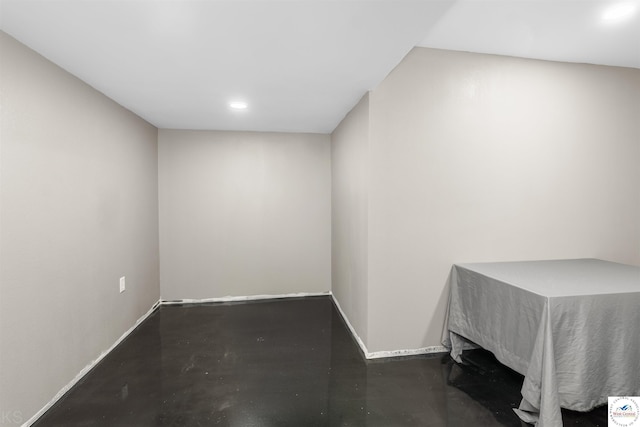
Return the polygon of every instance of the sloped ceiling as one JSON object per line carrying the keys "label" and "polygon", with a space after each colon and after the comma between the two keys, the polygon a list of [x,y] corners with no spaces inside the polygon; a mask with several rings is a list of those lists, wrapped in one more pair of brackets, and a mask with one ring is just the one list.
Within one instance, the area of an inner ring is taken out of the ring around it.
{"label": "sloped ceiling", "polygon": [[[365,1],[347,0],[257,1],[147,0],[0,0],[0,29],[1,29],[159,128],[273,131],[330,133],[366,91],[375,87],[415,45],[446,49],[640,68],[640,23],[637,12],[619,22],[603,22],[602,13],[611,2],[572,0]],[[233,111],[228,102],[239,99],[248,103],[247,110]],[[637,8],[638,0],[630,4]]]}

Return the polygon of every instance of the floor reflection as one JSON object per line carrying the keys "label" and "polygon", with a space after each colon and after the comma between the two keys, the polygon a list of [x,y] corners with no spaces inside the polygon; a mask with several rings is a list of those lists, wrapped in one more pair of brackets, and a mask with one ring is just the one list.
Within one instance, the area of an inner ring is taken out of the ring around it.
{"label": "floor reflection", "polygon": [[[459,365],[443,354],[365,362],[328,296],[309,298],[240,303],[162,306],[34,425],[39,426],[211,426],[386,426],[524,426],[511,409],[519,404],[522,377],[500,364],[486,351],[465,352],[465,365]],[[574,425],[597,426],[602,415],[595,411],[588,414],[565,413]]]}

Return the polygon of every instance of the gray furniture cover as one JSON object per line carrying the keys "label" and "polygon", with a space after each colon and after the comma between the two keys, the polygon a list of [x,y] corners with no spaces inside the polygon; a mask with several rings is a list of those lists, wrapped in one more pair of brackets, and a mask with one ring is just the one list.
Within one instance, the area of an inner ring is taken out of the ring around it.
{"label": "gray furniture cover", "polygon": [[525,376],[521,392],[523,397],[519,409],[515,410],[521,419],[541,427],[562,426],[561,407],[579,411],[588,411],[607,402],[608,396],[640,396],[640,267],[626,265],[593,259],[566,260],[465,264],[454,265],[452,269],[450,298],[443,342],[451,351],[451,355],[458,363],[463,349],[479,346],[492,352],[500,362]]}

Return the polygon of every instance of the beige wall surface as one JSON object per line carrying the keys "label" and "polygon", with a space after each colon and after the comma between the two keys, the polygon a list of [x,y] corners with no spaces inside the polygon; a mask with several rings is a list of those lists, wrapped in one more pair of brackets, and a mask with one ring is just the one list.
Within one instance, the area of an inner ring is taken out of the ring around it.
{"label": "beige wall surface", "polygon": [[368,270],[367,258],[368,252],[368,185],[369,115],[369,97],[367,93],[334,131],[331,136],[332,151],[331,155],[332,177],[332,293],[365,346],[367,342]]}
{"label": "beige wall surface", "polygon": [[592,257],[640,265],[640,70],[600,66],[547,62],[476,54],[415,48],[370,95],[369,272],[369,303],[368,346],[370,351],[416,348],[439,345],[447,297],[447,279],[452,263]]}
{"label": "beige wall surface", "polygon": [[[4,424],[25,422],[42,408],[84,368],[110,346],[159,300],[157,197],[157,129],[0,31],[0,103],[1,107],[0,154],[0,412]],[[126,275],[127,291],[119,294],[119,279]]]}
{"label": "beige wall surface", "polygon": [[[27,420],[136,322],[160,297],[167,300],[332,291],[370,352],[439,346],[448,291],[446,283],[452,263],[590,257],[640,265],[640,70],[541,61],[415,48],[377,88],[364,97],[331,135],[158,130],[0,31],[0,416],[17,424]],[[127,291],[118,293],[118,278],[127,277]]]}
{"label": "beige wall surface", "polygon": [[329,135],[235,132],[159,130],[159,145],[161,295],[163,299],[201,299],[218,297],[329,291],[331,287],[331,192],[330,140]]}

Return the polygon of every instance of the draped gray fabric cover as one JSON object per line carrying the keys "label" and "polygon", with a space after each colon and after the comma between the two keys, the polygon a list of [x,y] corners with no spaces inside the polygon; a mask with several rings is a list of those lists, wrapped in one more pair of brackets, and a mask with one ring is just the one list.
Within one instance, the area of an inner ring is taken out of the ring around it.
{"label": "draped gray fabric cover", "polygon": [[607,402],[608,396],[640,396],[640,267],[626,265],[593,259],[566,260],[465,264],[454,265],[450,277],[451,291],[443,344],[451,349],[451,356],[459,363],[462,350],[476,345],[493,352],[499,361],[525,376],[522,391],[523,399],[516,413],[525,421],[535,423],[539,427],[562,426],[561,407],[579,411],[588,411]]}

